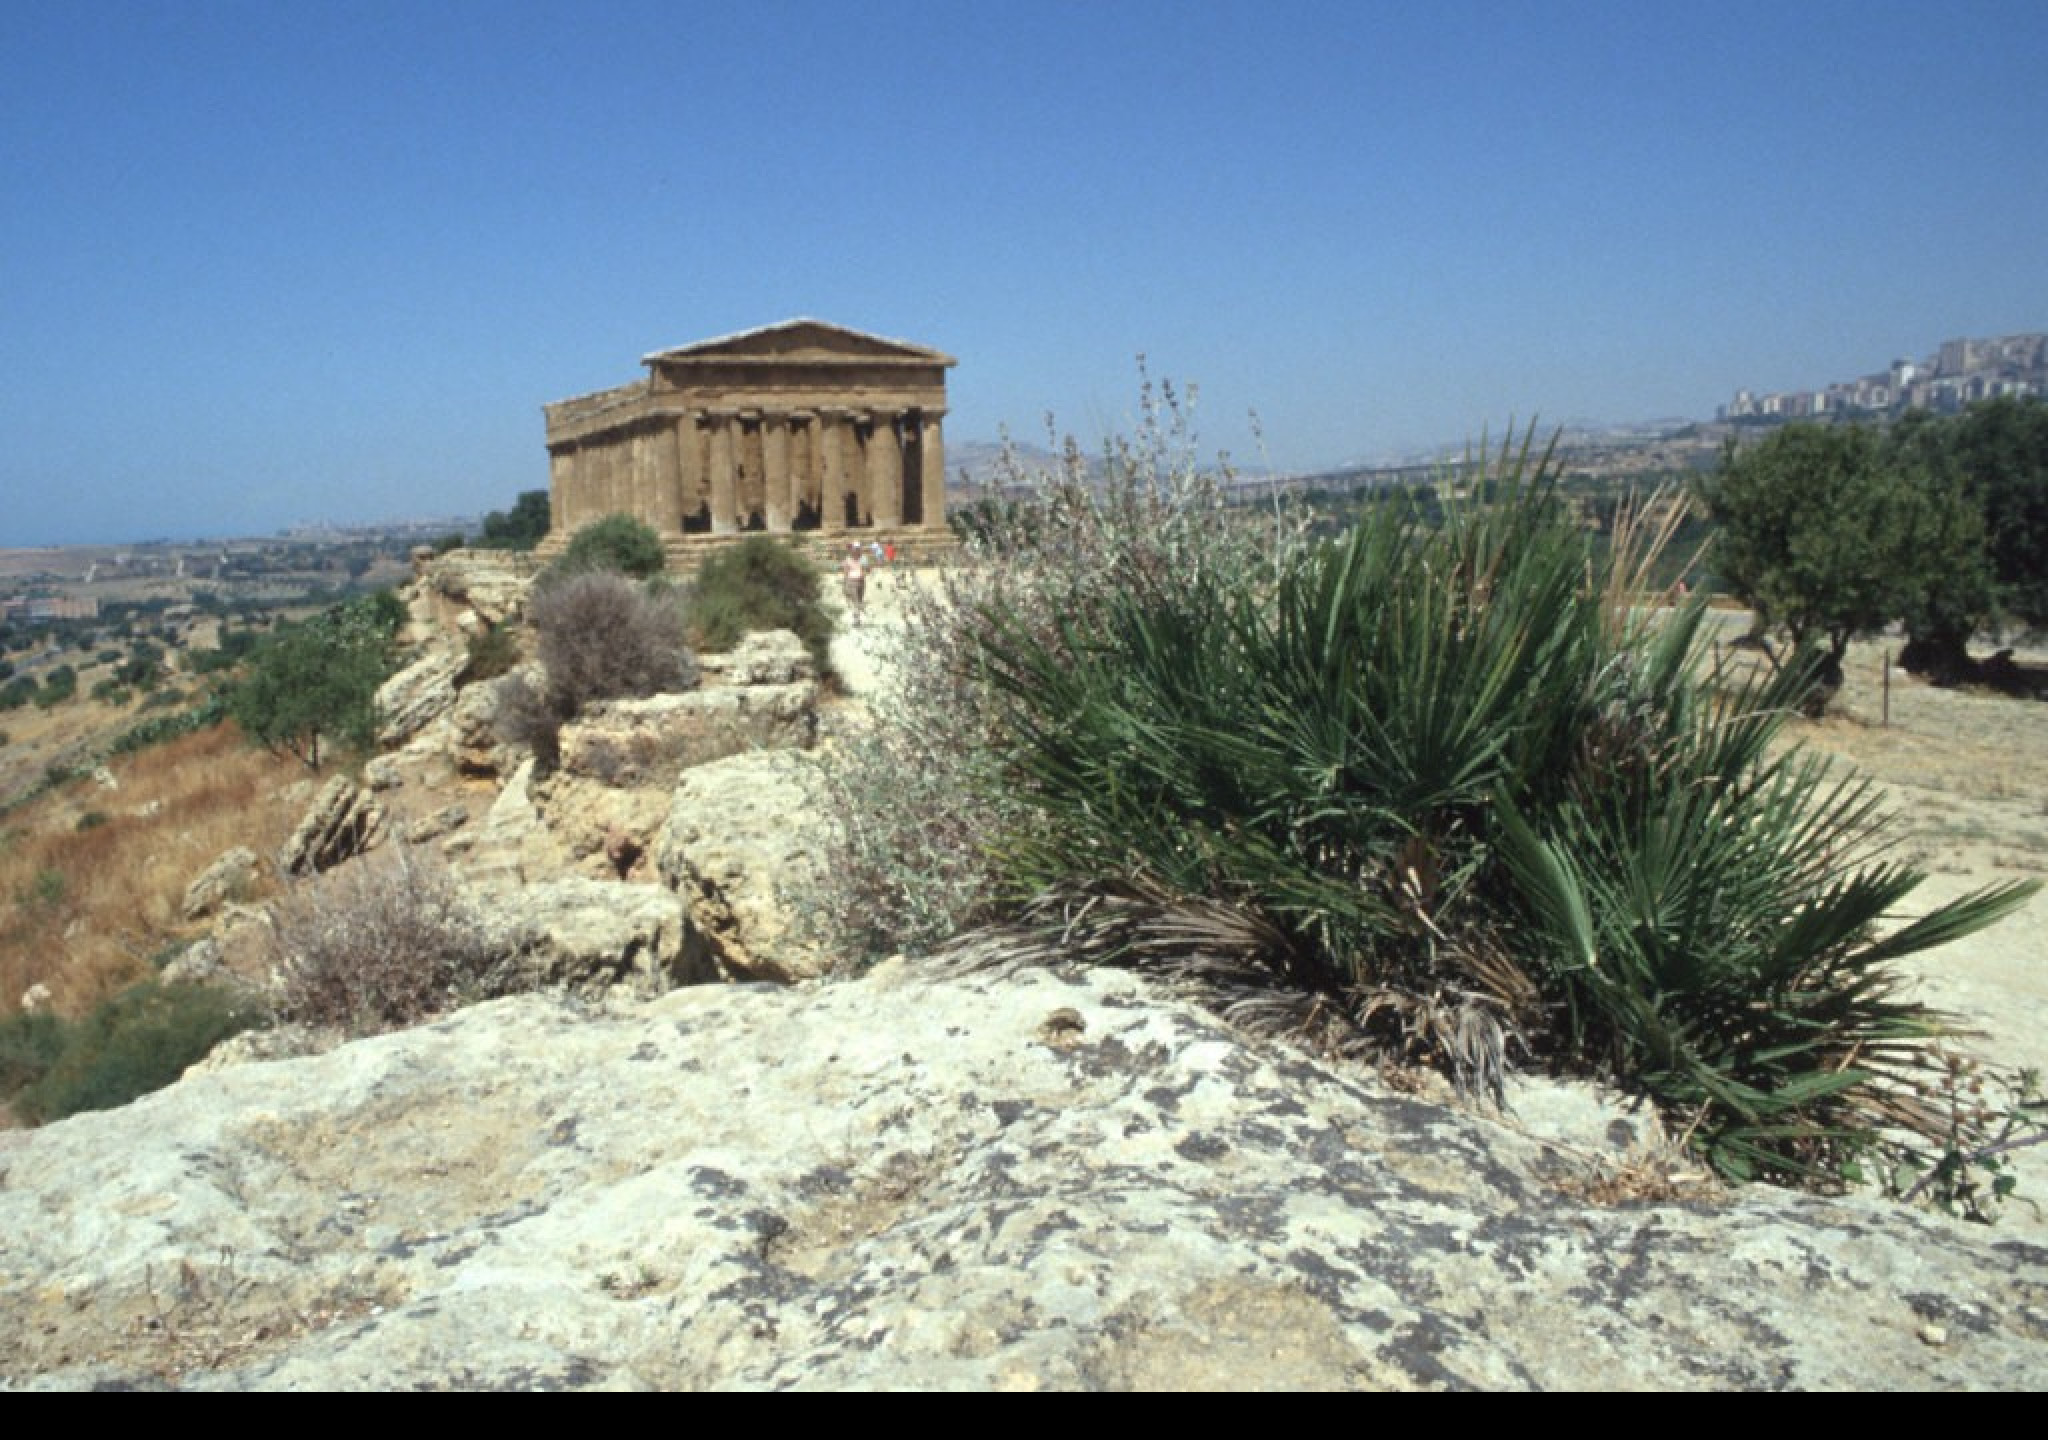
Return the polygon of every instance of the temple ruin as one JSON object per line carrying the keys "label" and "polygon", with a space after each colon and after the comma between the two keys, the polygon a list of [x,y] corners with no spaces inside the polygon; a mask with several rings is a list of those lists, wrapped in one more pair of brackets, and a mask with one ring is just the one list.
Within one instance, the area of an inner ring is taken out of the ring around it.
{"label": "temple ruin", "polygon": [[645,355],[646,376],[634,383],[545,406],[551,472],[551,542],[558,546],[581,525],[615,512],[636,516],[666,538],[747,533],[944,528],[946,369],[957,361],[938,351],[805,318]]}

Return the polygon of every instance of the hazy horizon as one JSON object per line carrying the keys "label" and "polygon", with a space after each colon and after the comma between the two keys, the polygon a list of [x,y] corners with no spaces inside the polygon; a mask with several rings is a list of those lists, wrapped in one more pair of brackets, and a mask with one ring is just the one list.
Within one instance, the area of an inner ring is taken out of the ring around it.
{"label": "hazy horizon", "polygon": [[1364,7],[1342,4],[770,4],[740,8],[353,3],[316,8],[196,2],[12,8],[0,14],[0,172],[10,214],[0,246],[1,547],[273,532],[294,523],[485,512],[547,483],[541,405],[632,379],[645,352],[805,314],[952,352],[950,438],[1037,440],[1047,412],[1087,443],[1130,422],[1142,352],[1153,376],[1198,384],[1203,449],[1295,471],[1444,444],[1521,419],[1707,417],[1738,388],[1789,389],[1848,379],[1955,338],[2048,329],[2036,239],[2048,226],[2048,179],[2038,162],[2048,10],[2029,0],[1968,0],[1954,7],[1735,4],[1702,12],[1587,3]]}

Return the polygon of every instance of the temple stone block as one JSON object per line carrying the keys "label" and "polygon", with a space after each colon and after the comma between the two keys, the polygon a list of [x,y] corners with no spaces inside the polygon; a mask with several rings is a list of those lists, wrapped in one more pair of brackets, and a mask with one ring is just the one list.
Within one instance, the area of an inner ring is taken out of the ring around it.
{"label": "temple stone block", "polygon": [[945,470],[940,418],[946,412],[946,371],[957,362],[941,352],[812,320],[797,320],[646,355],[643,380],[545,406],[550,467],[552,544],[601,516],[622,511],[647,521],[663,534],[706,528],[731,535],[757,521],[773,532],[854,526],[943,528]]}

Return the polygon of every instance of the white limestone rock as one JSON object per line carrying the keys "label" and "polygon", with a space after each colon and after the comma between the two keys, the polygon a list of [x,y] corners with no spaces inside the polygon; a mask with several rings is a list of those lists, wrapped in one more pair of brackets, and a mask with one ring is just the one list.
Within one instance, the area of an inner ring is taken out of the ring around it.
{"label": "white limestone rock", "polygon": [[538,565],[531,556],[499,551],[461,549],[440,556],[425,568],[424,589],[434,598],[437,617],[445,627],[463,629],[462,621],[470,616],[492,627],[522,619],[533,573]]}
{"label": "white limestone rock", "polygon": [[375,707],[379,722],[377,743],[389,749],[404,744],[454,708],[456,697],[455,681],[467,662],[463,653],[453,649],[435,649],[390,677],[376,692]]}
{"label": "white limestone rock", "polygon": [[475,902],[516,957],[524,984],[534,988],[558,987],[589,996],[624,987],[643,995],[717,979],[704,943],[692,934],[684,905],[673,893],[659,886],[571,877],[542,883],[475,893]]}
{"label": "white limestone rock", "polygon": [[561,728],[560,765],[564,772],[618,786],[670,786],[687,770],[736,754],[750,751],[809,748],[817,738],[816,685],[808,681],[787,684],[715,688],[598,703]]}
{"label": "white limestone rock", "polygon": [[782,685],[816,679],[815,663],[800,637],[787,629],[749,633],[728,653],[700,653],[698,663],[707,684],[720,683],[739,686]]}
{"label": "white limestone rock", "polygon": [[508,999],[312,1058],[242,1065],[189,1080],[123,1109],[0,1136],[0,1386],[176,1385],[194,1389],[1558,1388],[2035,1390],[2048,1383],[2048,1249],[1873,1202],[1748,1189],[1725,1201],[1591,1206],[1573,1193],[1577,1154],[1236,1034],[1208,1014],[1115,971],[937,979],[894,964],[858,981],[792,988],[701,986],[601,1012],[563,997]]}
{"label": "white limestone rock", "polygon": [[684,898],[722,973],[732,978],[786,982],[819,976],[831,968],[831,957],[805,936],[792,907],[817,874],[825,832],[807,781],[811,761],[793,751],[739,754],[689,770],[676,785],[654,855],[663,881]]}

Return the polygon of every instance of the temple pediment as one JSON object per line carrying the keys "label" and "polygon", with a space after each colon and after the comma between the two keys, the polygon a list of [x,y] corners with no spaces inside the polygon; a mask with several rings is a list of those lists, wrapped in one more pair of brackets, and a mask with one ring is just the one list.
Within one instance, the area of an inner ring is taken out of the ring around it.
{"label": "temple pediment", "polygon": [[953,366],[956,360],[943,352],[814,320],[802,318],[648,354],[642,362],[651,367],[744,361],[808,364],[840,362]]}

